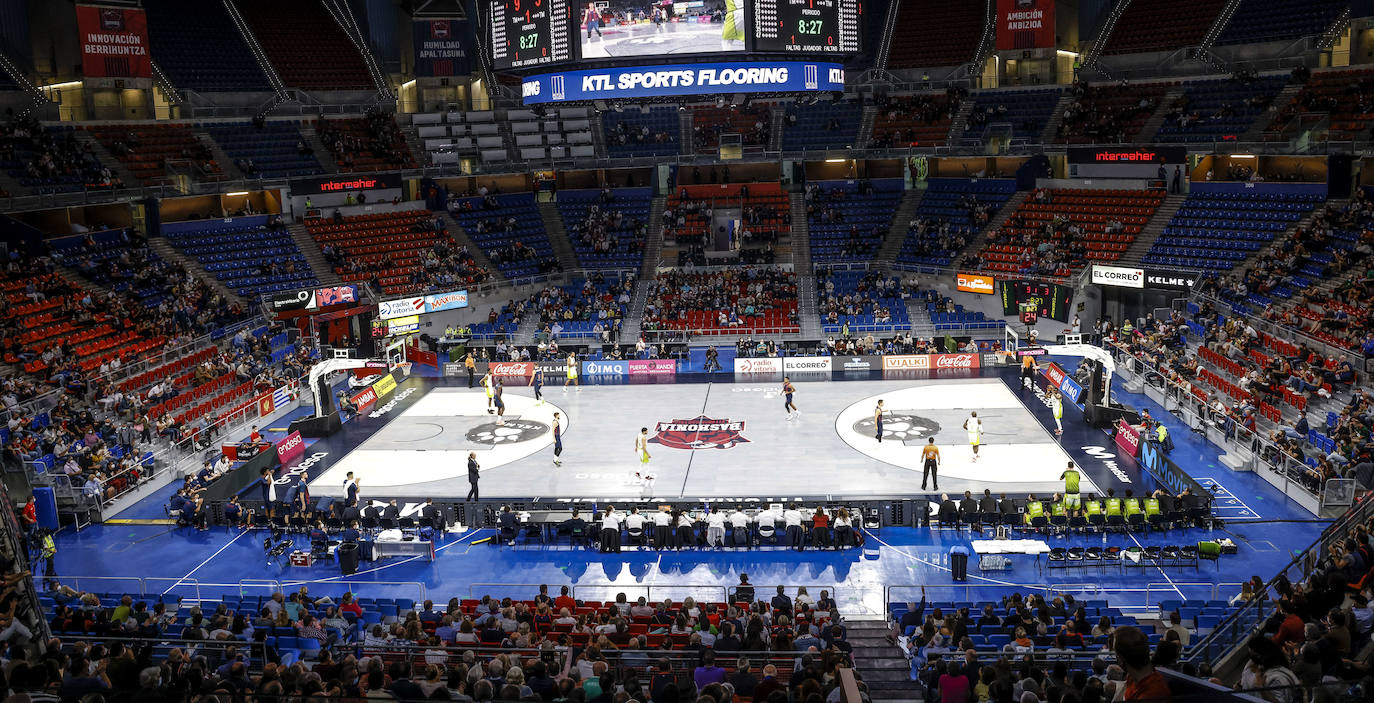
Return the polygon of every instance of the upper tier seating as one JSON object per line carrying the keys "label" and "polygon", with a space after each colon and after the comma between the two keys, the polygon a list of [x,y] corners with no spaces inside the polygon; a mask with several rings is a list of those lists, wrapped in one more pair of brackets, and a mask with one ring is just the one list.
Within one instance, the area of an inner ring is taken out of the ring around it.
{"label": "upper tier seating", "polygon": [[1167,90],[1166,84],[1085,86],[1080,84],[1074,88],[1074,95],[1059,126],[1056,143],[1082,144],[1087,143],[1132,143],[1144,124],[1154,112]]}
{"label": "upper tier seating", "polygon": [[321,140],[334,156],[337,166],[344,172],[367,172],[371,171],[416,168],[414,158],[406,142],[404,134],[397,125],[393,116],[386,113],[371,112],[364,118],[320,119],[317,128]]}
{"label": "upper tier seating", "polygon": [[901,3],[895,26],[901,29],[891,45],[888,67],[895,69],[960,65],[972,60],[984,27],[985,17],[984,6],[976,2],[943,2],[939,0],[909,0]]}
{"label": "upper tier seating", "polygon": [[1296,39],[1305,36],[1322,34],[1329,28],[1342,10],[1350,6],[1349,0],[1242,0],[1217,41],[1219,45],[1265,42]]}
{"label": "upper tier seating", "polygon": [[[209,133],[225,152],[241,168],[251,162],[251,170],[244,175],[268,178],[281,178],[321,174],[323,170],[308,144],[304,144],[302,135],[295,124],[284,122],[270,122],[261,127],[255,127],[249,123],[214,124],[207,126]],[[297,147],[305,146],[304,153]]]}
{"label": "upper tier seating", "polygon": [[55,257],[64,265],[75,270],[87,279],[149,307],[159,306],[167,297],[157,284],[157,279],[140,276],[144,268],[165,267],[165,262],[147,246],[134,246],[128,229],[115,229],[49,239],[48,244]]}
{"label": "upper tier seating", "polygon": [[316,90],[370,90],[376,87],[369,76],[361,55],[336,22],[318,3],[286,0],[236,0],[237,5],[284,83],[288,86]]}
{"label": "upper tier seating", "polygon": [[760,241],[775,241],[785,231],[791,231],[790,198],[782,191],[779,183],[703,185],[682,186],[667,199],[664,214],[664,240],[680,245],[704,245],[711,223],[706,211],[719,207],[741,208],[745,233],[742,244]]}
{"label": "upper tier seating", "polygon": [[319,218],[309,218],[304,222],[313,239],[322,246],[322,251],[345,282],[376,281],[387,294],[413,292],[418,286],[415,277],[416,271],[422,267],[424,258],[441,240],[428,211],[409,210],[343,217],[341,222]]}
{"label": "upper tier seating", "polygon": [[[1164,191],[1065,189],[1037,189],[1003,225],[999,231],[989,235],[989,243],[979,254],[986,270],[1057,276],[1068,276],[1087,261],[1115,261],[1126,251],[1165,198]],[[1052,225],[1052,232],[1046,232],[1046,225]]]}
{"label": "upper tier seating", "polygon": [[529,299],[525,306],[524,314],[538,317],[540,331],[558,340],[577,338],[603,339],[606,332],[617,332],[628,302],[633,296],[633,275],[623,279],[602,277],[599,273],[596,280],[577,277],[564,286],[544,288]]}
{"label": "upper tier seating", "polygon": [[945,93],[887,97],[879,101],[873,123],[869,147],[943,146],[946,142],[953,114],[958,110],[959,100]]}
{"label": "upper tier seating", "polygon": [[906,304],[901,295],[901,287],[895,278],[883,278],[879,274],[856,271],[840,271],[830,272],[818,271],[816,283],[818,301],[817,308],[822,320],[823,334],[839,334],[846,328],[851,335],[907,329],[910,325]]}
{"label": "upper tier seating", "polygon": [[581,266],[591,268],[639,268],[643,257],[643,246],[647,231],[652,195],[650,188],[608,188],[603,190],[560,190],[557,194],[557,206],[568,236]]}
{"label": "upper tier seating", "polygon": [[1288,192],[1282,186],[1266,187],[1257,183],[1258,188],[1241,192],[1203,183],[1194,184],[1190,195],[1165,228],[1143,260],[1146,264],[1210,270],[1228,271],[1255,252],[1267,246],[1304,217],[1324,198],[1319,194]]}
{"label": "upper tier seating", "polygon": [[[1282,130],[1294,117],[1303,113],[1330,113],[1330,139],[1353,139],[1367,137],[1366,131],[1374,119],[1374,103],[1369,96],[1374,95],[1374,70],[1361,69],[1321,71],[1313,73],[1304,87],[1288,106],[1280,106],[1280,111],[1268,128],[1272,131]],[[1284,139],[1290,138],[1280,133],[1275,138]]]}
{"label": "upper tier seating", "polygon": [[86,128],[146,186],[170,182],[167,172],[169,161],[188,162],[195,176],[202,178],[222,176],[221,166],[214,161],[211,152],[192,133],[188,125],[180,124],[105,125]]}
{"label": "upper tier seating", "polygon": [[144,4],[147,16],[149,40],[152,57],[176,87],[206,92],[271,91],[270,86],[249,49],[236,29],[221,2],[186,2],[182,0],[148,0]]}
{"label": "upper tier seating", "polygon": [[296,290],[317,285],[318,281],[285,227],[273,228],[270,216],[250,216],[227,220],[214,220],[163,224],[162,231],[172,245],[193,258],[227,287],[249,300],[255,300],[261,295],[284,290]]}
{"label": "upper tier seating", "polygon": [[930,180],[907,233],[903,246],[896,259],[902,263],[941,266],[951,266],[954,257],[986,224],[990,217],[999,211],[1016,190],[1015,181],[999,179],[967,179],[935,178]]}
{"label": "upper tier seating", "polygon": [[[118,178],[102,165],[90,146],[77,140],[72,126],[39,127],[36,122],[32,124],[11,123],[8,127],[9,134],[0,138],[0,167],[24,186],[40,194],[77,192],[87,189],[120,186]],[[5,131],[6,127],[0,127],[0,134]]]}
{"label": "upper tier seating", "polygon": [[[509,160],[509,152],[496,120],[496,114],[491,111],[425,113],[412,115],[411,120],[433,165],[456,164],[465,158],[480,157],[483,162],[503,162]],[[574,147],[574,156],[593,156],[591,151],[576,152],[584,147]]]}
{"label": "upper tier seating", "polygon": [[862,107],[859,103],[851,101],[820,102],[814,105],[802,105],[792,102],[785,107],[785,124],[782,137],[782,148],[787,151],[834,148],[845,148],[853,146],[861,123]]}
{"label": "upper tier seating", "polygon": [[1287,76],[1269,76],[1244,82],[1228,79],[1215,79],[1189,82],[1185,84],[1184,95],[1174,105],[1168,106],[1165,120],[1154,137],[1155,142],[1209,142],[1238,136],[1247,131],[1258,115],[1266,109],[1287,80]]}
{"label": "upper tier seating", "polygon": [[508,194],[451,199],[449,205],[451,211],[469,237],[508,278],[546,273],[559,268],[550,243],[533,193],[512,193]]}
{"label": "upper tier seating", "polygon": [[855,261],[871,260],[878,250],[891,225],[892,217],[903,194],[903,182],[899,179],[882,179],[875,181],[822,181],[808,184],[806,194],[811,254],[814,262]]}
{"label": "upper tier seating", "polygon": [[745,107],[727,107],[699,106],[691,108],[693,117],[693,144],[698,152],[713,152],[719,147],[721,134],[738,133],[744,147],[767,147],[769,143],[772,118],[768,104],[759,102]]}
{"label": "upper tier seating", "polygon": [[963,139],[983,139],[1005,128],[993,129],[994,125],[1011,124],[1010,138],[1022,140],[1038,141],[1062,94],[1062,89],[1037,89],[1033,90],[988,91],[977,93],[974,97],[975,103],[963,135]]}
{"label": "upper tier seating", "polygon": [[506,116],[514,141],[514,153],[518,161],[540,161],[550,159],[564,159],[581,155],[591,155],[588,150],[594,150],[588,108],[566,107],[542,117],[529,110],[508,110]]}
{"label": "upper tier seating", "polygon": [[679,111],[671,106],[630,106],[623,112],[602,112],[601,119],[608,156],[665,156],[679,153],[681,142]]}
{"label": "upper tier seating", "polygon": [[721,272],[695,273],[672,271],[661,273],[652,281],[644,315],[643,330],[689,330],[702,335],[735,334],[777,334],[796,333],[801,330],[797,319],[797,283],[795,274],[774,269],[749,267]]}
{"label": "upper tier seating", "polygon": [[1152,0],[1148,2],[1133,2],[1126,7],[1106,42],[1104,53],[1110,54],[1170,50],[1186,46],[1197,46],[1228,0]]}

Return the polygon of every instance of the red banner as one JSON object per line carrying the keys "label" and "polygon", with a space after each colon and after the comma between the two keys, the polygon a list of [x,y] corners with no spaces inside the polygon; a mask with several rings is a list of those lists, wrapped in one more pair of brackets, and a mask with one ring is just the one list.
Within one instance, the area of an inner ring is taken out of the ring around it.
{"label": "red banner", "polygon": [[82,57],[83,72],[86,77],[135,78],[152,78],[152,73],[145,10],[130,8],[114,8],[77,5],[76,13]]}
{"label": "red banner", "polygon": [[275,410],[273,394],[268,393],[258,398],[257,402],[258,406],[258,414],[265,417],[270,414]]}
{"label": "red banner", "polygon": [[1055,19],[1055,0],[998,0],[997,7],[996,46],[997,50],[1018,50],[1056,48]]}
{"label": "red banner", "polygon": [[370,386],[369,386],[351,397],[351,401],[355,408],[357,413],[361,415],[371,408],[377,399],[376,391]]}
{"label": "red banner", "polygon": [[305,450],[305,446],[303,438],[298,431],[293,431],[284,439],[276,445],[276,450],[280,463],[284,465],[303,455]]}
{"label": "red banner", "polygon": [[1049,362],[1043,370],[1043,374],[1049,381],[1053,387],[1058,388],[1061,386],[1066,376],[1065,372],[1053,362]]}
{"label": "red banner", "polygon": [[530,362],[491,362],[488,367],[490,374],[497,377],[517,377],[528,378],[533,376],[534,364]]}
{"label": "red banner", "polygon": [[1129,454],[1133,458],[1138,455],[1140,446],[1140,437],[1137,431],[1123,420],[1118,419],[1116,425],[1116,432],[1115,441],[1118,446]]}
{"label": "red banner", "polygon": [[438,369],[438,359],[437,354],[420,350],[418,347],[412,346],[406,348],[406,358],[413,363],[419,365],[424,365]]}

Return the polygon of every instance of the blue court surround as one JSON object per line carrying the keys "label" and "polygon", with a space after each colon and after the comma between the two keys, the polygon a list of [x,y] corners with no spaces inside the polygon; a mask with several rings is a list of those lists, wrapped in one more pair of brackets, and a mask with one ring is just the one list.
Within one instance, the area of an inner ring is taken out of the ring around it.
{"label": "blue court surround", "polygon": [[[574,584],[600,599],[622,590],[630,596],[662,594],[666,586],[727,587],[737,583],[739,573],[749,573],[752,583],[833,587],[842,606],[852,614],[880,613],[886,602],[919,599],[918,590],[887,587],[925,585],[931,599],[987,599],[1012,591],[1064,591],[1107,598],[1113,605],[1139,609],[1167,599],[1228,597],[1239,590],[1238,582],[1257,574],[1267,579],[1313,541],[1324,526],[1261,479],[1249,474],[1232,472],[1218,462],[1215,449],[1148,400],[1117,390],[1117,399],[1165,418],[1177,446],[1170,456],[1202,483],[1221,487],[1217,511],[1229,521],[1223,531],[1211,532],[1195,529],[1131,535],[1049,537],[1050,546],[1186,544],[1217,537],[1231,537],[1239,546],[1239,554],[1223,556],[1220,564],[1203,563],[1196,571],[1150,567],[1120,571],[1047,570],[1029,558],[1016,557],[1010,570],[984,573],[972,564],[967,584],[955,584],[949,576],[949,548],[970,542],[968,531],[888,527],[870,534],[863,549],[797,553],[778,548],[743,550],[626,551],[612,555],[564,545],[502,547],[474,543],[492,535],[488,529],[440,537],[436,562],[402,557],[364,564],[359,573],[344,578],[334,563],[303,567],[265,564],[262,533],[215,528],[206,532],[160,525],[94,525],[78,533],[67,527],[57,536],[57,571],[66,581],[82,590],[146,592],[151,599],[168,590],[183,597],[215,599],[226,593],[261,593],[264,588],[309,583],[314,593],[331,593],[349,588],[373,597],[419,597],[421,593],[437,601],[483,594],[528,595],[534,588],[501,589],[480,584]],[[1066,408],[1064,443],[1076,460],[1084,447],[1115,448],[1105,432],[1084,426],[1078,409]],[[161,517],[164,496],[155,494],[119,517]],[[1025,389],[1021,400],[1047,429],[1054,426],[1049,410]],[[1119,468],[1138,485],[1149,484],[1130,458],[1114,456]],[[1103,459],[1087,458],[1083,469],[1095,477],[1110,474]],[[984,374],[1000,375],[1014,390],[1018,383],[1014,369],[984,370]]]}

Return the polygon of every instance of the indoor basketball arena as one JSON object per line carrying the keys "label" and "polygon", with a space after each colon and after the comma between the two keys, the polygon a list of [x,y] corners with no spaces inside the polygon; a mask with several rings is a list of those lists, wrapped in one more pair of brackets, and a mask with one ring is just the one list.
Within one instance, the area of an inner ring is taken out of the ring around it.
{"label": "indoor basketball arena", "polygon": [[957,4],[912,0],[720,1],[296,0],[0,2],[0,219],[3,223],[3,484],[0,697],[7,701],[568,701],[572,703],[823,703],[1365,700],[1374,689],[1374,551],[1369,544],[1374,466],[1369,267],[1374,248],[1374,201],[1362,169],[1374,123],[1368,3],[994,0]]}

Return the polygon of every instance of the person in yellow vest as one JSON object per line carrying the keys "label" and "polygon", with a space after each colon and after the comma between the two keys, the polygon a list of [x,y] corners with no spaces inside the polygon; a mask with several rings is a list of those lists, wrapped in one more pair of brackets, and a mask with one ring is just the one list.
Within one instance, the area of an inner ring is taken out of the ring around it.
{"label": "person in yellow vest", "polygon": [[1122,508],[1125,518],[1129,523],[1133,516],[1141,515],[1143,520],[1142,510],[1138,499],[1134,498],[1132,490],[1127,490],[1126,495],[1122,503]]}
{"label": "person in yellow vest", "polygon": [[1080,473],[1076,468],[1073,461],[1069,461],[1065,469],[1061,474],[1060,478],[1065,481],[1064,498],[1067,509],[1071,511],[1075,511],[1079,509],[1081,504],[1080,489]]}
{"label": "person in yellow vest", "polygon": [[1167,428],[1160,422],[1155,423],[1155,439],[1158,443],[1161,449],[1168,453],[1172,448],[1172,441],[1170,440]]}
{"label": "person in yellow vest", "polygon": [[1109,488],[1107,497],[1104,503],[1104,515],[1109,518],[1114,516],[1118,517],[1122,516],[1122,503],[1121,499],[1115,496],[1114,489]]}
{"label": "person in yellow vest", "polygon": [[1120,330],[1123,336],[1130,336],[1134,329],[1134,328],[1129,318],[1124,320],[1121,326]]}
{"label": "person in yellow vest", "polygon": [[1033,495],[1028,495],[1028,499],[1025,516],[1025,525],[1032,525],[1034,520],[1044,515],[1044,505]]}

